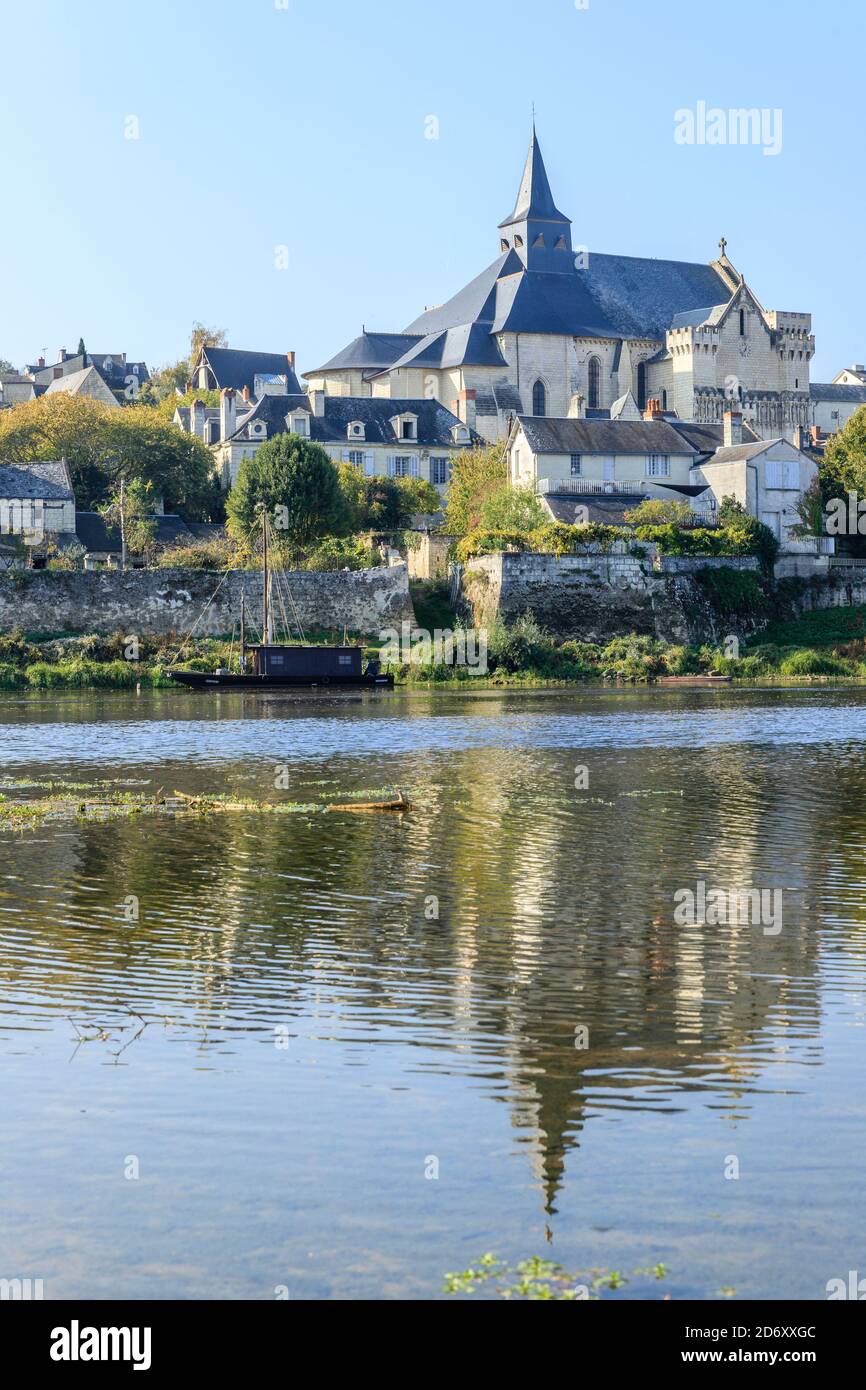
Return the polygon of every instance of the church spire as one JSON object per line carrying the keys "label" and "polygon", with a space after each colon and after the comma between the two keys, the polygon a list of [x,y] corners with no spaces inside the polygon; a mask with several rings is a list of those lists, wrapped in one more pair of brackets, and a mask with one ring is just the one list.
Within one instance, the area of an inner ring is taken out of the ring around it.
{"label": "church spire", "polygon": [[555,204],[533,120],[532,136],[521,183],[513,212],[500,226],[502,252],[515,248],[527,268],[547,272],[565,272],[574,269],[570,219],[560,212]]}

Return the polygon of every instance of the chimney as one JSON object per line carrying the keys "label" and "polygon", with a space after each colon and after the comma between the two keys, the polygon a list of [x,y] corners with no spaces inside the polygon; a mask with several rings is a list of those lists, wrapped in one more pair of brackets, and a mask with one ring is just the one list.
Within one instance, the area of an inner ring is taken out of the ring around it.
{"label": "chimney", "polygon": [[724,447],[730,447],[742,444],[743,430],[743,417],[742,412],[735,410],[727,410],[724,414]]}
{"label": "chimney", "polygon": [[810,434],[811,444],[813,448],[819,448],[821,443],[822,433],[821,428],[816,425],[811,426]]}
{"label": "chimney", "polygon": [[62,378],[63,374],[62,367],[60,366],[55,366],[53,369],[53,378],[56,380]]}
{"label": "chimney", "polygon": [[664,413],[662,410],[660,398],[651,398],[647,400],[643,417],[645,422],[650,422],[664,419]]}
{"label": "chimney", "polygon": [[576,393],[570,397],[568,413],[568,418],[575,419],[586,419],[586,398],[580,393]]}
{"label": "chimney", "polygon": [[325,391],[316,391],[310,392],[310,400],[313,410],[314,415],[319,418],[324,417],[325,411]]}
{"label": "chimney", "polygon": [[456,405],[456,413],[461,421],[470,429],[475,430],[477,415],[477,392],[473,390],[461,390]]}
{"label": "chimney", "polygon": [[220,392],[220,439],[224,441],[230,438],[236,431],[236,391],[231,388],[226,388]]}
{"label": "chimney", "polygon": [[59,362],[64,363],[67,359],[67,351],[65,347],[61,347],[59,351]]}
{"label": "chimney", "polygon": [[194,400],[190,407],[190,433],[197,438],[204,440],[205,430],[205,407],[203,402],[199,400]]}
{"label": "chimney", "polygon": [[251,399],[251,394],[250,390],[249,385],[244,385],[242,395],[243,395],[243,399],[246,404],[249,404]]}
{"label": "chimney", "polygon": [[46,364],[44,356],[39,356],[37,364],[39,368],[44,368]]}
{"label": "chimney", "polygon": [[288,351],[286,355],[290,373],[295,373],[296,355],[295,351]]}

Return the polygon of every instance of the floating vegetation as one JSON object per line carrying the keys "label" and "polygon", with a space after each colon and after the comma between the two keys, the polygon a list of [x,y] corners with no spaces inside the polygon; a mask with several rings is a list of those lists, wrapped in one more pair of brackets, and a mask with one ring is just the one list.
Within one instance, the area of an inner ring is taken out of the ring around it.
{"label": "floating vegetation", "polygon": [[21,783],[17,789],[48,788],[53,792],[49,796],[12,801],[0,793],[0,830],[22,831],[36,828],[57,820],[70,819],[103,822],[119,818],[162,815],[177,818],[200,818],[226,814],[283,815],[339,812],[357,814],[384,812],[405,813],[413,808],[402,792],[384,801],[358,801],[335,806],[312,803],[266,802],[220,795],[190,795],[177,790],[167,795],[162,787],[153,795],[121,790],[121,784],[64,784]]}
{"label": "floating vegetation", "polygon": [[[482,1257],[477,1266],[457,1273],[446,1273],[444,1291],[451,1295],[471,1295],[489,1285],[500,1298],[533,1301],[598,1301],[604,1293],[619,1290],[630,1280],[618,1271],[595,1269],[582,1274],[570,1273],[558,1264],[534,1256],[513,1266],[499,1260],[489,1253]],[[659,1282],[666,1278],[668,1271],[662,1263],[650,1268],[634,1270],[631,1277],[652,1278]]]}

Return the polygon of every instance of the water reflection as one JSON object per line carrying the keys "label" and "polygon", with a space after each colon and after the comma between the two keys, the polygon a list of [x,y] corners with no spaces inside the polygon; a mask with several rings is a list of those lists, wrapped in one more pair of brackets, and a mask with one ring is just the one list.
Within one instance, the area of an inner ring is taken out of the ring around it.
{"label": "water reflection", "polygon": [[[154,725],[135,706],[100,726],[23,712],[0,730],[6,775],[44,775],[47,746],[68,775],[148,775],[152,784],[272,796],[274,758],[291,767],[290,802],[312,806],[351,792],[400,784],[418,806],[410,819],[330,817],[312,809],[288,817],[57,825],[16,840],[0,836],[0,1054],[8,1084],[25,1087],[45,1064],[42,1037],[141,1017],[153,1021],[162,1085],[177,1101],[193,1091],[198,1067],[256,1075],[279,1027],[303,1044],[303,1055],[344,1069],[355,1088],[382,1084],[429,1102],[456,1087],[471,1099],[470,1143],[496,1144],[492,1107],[508,1107],[512,1146],[536,1185],[536,1210],[553,1231],[571,1183],[604,1192],[605,1170],[585,1146],[590,1125],[618,1125],[636,1171],[656,1126],[716,1145],[715,1127],[773,1123],[774,1105],[818,1093],[827,1066],[827,1016],[862,1026],[866,927],[862,898],[865,705],[847,694],[773,700],[624,704],[484,700],[484,708],[415,704],[401,724],[368,703],[334,711],[318,722],[301,706],[284,718],[202,715]],[[673,894],[700,879],[719,886],[784,888],[785,922],[778,938],[750,925],[675,927]],[[325,1088],[314,1099],[332,1144],[339,1118]],[[860,1057],[848,1052],[831,1060],[846,1085],[862,1075]],[[141,902],[141,921],[130,929],[121,909],[131,894]],[[501,1217],[492,1193],[478,1224],[489,1233]],[[121,1059],[127,1068],[143,1067],[147,1035]],[[589,767],[589,788],[575,791],[576,765]],[[631,738],[612,738],[618,716]]]}

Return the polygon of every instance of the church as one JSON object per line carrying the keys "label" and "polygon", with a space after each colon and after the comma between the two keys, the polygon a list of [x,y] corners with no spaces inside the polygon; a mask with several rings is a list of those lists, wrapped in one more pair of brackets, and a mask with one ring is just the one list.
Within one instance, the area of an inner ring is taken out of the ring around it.
{"label": "church", "polygon": [[319,369],[304,372],[310,389],[332,396],[436,399],[488,442],[506,438],[517,416],[615,419],[658,401],[662,412],[685,421],[721,426],[726,410],[737,409],[758,437],[798,440],[814,421],[809,366],[815,350],[810,314],[765,309],[727,254],[724,238],[717,259],[701,263],[601,254],[574,243],[571,219],[557,207],[534,128],[515,207],[498,228],[498,255],[491,265],[444,305],[426,311],[401,333],[366,332]]}

